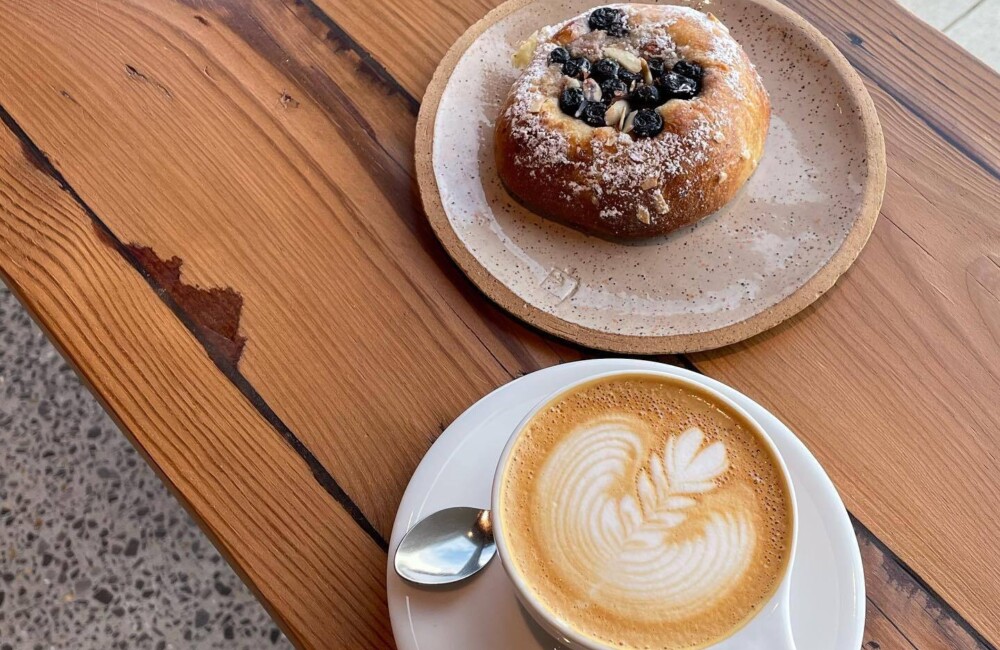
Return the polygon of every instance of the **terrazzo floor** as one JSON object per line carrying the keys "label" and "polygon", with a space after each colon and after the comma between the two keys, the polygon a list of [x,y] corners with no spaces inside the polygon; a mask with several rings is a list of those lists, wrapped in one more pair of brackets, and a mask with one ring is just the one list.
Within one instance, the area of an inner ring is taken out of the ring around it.
{"label": "terrazzo floor", "polygon": [[9,291],[0,283],[0,650],[60,650],[270,649],[291,647],[269,616],[84,387]]}

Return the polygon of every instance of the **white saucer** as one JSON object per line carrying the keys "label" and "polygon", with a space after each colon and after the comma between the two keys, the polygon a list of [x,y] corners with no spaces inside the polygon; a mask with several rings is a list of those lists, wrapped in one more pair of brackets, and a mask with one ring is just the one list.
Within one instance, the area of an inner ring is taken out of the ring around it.
{"label": "white saucer", "polygon": [[[719,382],[684,369],[647,361],[624,359],[603,359],[569,363],[541,370],[506,384],[477,402],[450,425],[426,454],[410,481],[395,520],[389,547],[394,551],[406,529],[435,510],[458,505],[488,508],[494,469],[509,435],[531,408],[547,395],[572,382],[613,370],[656,369],[703,383],[736,401],[769,433],[785,460],[792,477],[800,512],[800,537],[792,580],[791,609],[795,641],[802,650],[856,650],[861,646],[865,615],[865,592],[861,556],[847,512],[830,479],[803,443],[780,421],[749,398]],[[391,551],[387,571],[388,606],[395,639],[400,650],[550,650],[562,647],[534,626],[518,605],[512,587],[497,559],[472,581],[445,589],[425,589],[405,583],[393,572]]]}

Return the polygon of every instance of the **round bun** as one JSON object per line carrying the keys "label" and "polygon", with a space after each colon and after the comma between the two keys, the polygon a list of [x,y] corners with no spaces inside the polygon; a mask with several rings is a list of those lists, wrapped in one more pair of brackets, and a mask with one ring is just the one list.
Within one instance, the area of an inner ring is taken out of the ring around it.
{"label": "round bun", "polygon": [[[500,177],[510,192],[531,211],[590,233],[615,239],[633,239],[660,236],[704,218],[727,203],[751,175],[762,154],[770,117],[770,103],[761,79],[738,43],[714,16],[681,6],[618,4],[600,8],[535,33],[514,55],[515,64],[526,66],[500,110],[495,129],[495,158]],[[598,126],[603,111],[605,125]]]}

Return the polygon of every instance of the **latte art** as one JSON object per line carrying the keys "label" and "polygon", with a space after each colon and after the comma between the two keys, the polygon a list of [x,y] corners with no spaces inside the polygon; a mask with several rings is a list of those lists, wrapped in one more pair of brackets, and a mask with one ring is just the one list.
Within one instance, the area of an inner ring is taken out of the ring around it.
{"label": "latte art", "polygon": [[582,386],[542,409],[527,425],[511,452],[500,497],[505,536],[515,567],[543,605],[572,628],[614,647],[680,650],[703,648],[725,638],[741,626],[773,595],[788,563],[791,521],[790,500],[780,471],[766,444],[741,416],[721,402],[665,377],[638,374],[613,377]]}
{"label": "latte art", "polygon": [[592,599],[622,603],[646,619],[678,618],[707,609],[747,568],[755,542],[755,532],[746,513],[706,506],[698,497],[715,489],[715,480],[728,468],[725,445],[718,441],[703,447],[704,433],[696,427],[669,438],[661,454],[645,447],[654,437],[643,421],[621,416],[599,418],[578,427],[553,451],[538,479],[538,489],[559,507],[542,508],[543,519],[535,522],[540,534],[562,550],[566,569],[593,583],[588,592]]}

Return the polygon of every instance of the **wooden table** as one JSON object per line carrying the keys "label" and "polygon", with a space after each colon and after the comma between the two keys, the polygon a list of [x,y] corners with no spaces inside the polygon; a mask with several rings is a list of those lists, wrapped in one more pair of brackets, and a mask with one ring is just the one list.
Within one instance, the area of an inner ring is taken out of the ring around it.
{"label": "wooden table", "polygon": [[[445,257],[422,216],[413,178],[414,123],[423,90],[444,50],[497,0],[90,0],[0,1],[0,269],[7,281],[146,457],[300,647],[390,647],[384,587],[387,539],[400,493],[423,453],[449,422],[484,393],[524,372],[593,354],[527,329],[486,301]],[[727,349],[674,360],[733,385],[771,409],[798,432],[829,470],[855,520],[869,580],[867,648],[995,648],[1000,642],[1000,394],[1000,77],[890,0],[795,0],[790,4],[832,39],[864,76],[885,128],[889,174],[884,206],[872,239],[852,270],[816,305],[773,331]]]}

